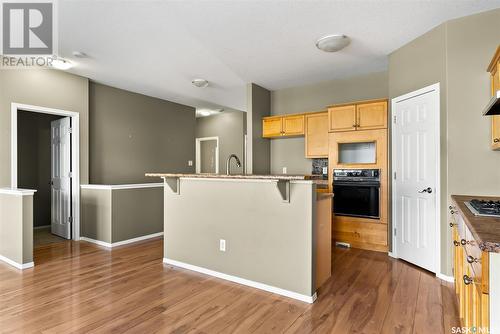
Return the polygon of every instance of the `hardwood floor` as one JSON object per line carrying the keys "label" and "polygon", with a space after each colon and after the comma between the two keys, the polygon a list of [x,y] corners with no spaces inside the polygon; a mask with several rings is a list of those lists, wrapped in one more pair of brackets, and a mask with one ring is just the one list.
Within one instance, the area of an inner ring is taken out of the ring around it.
{"label": "hardwood floor", "polygon": [[333,258],[334,274],[320,291],[317,302],[312,305],[189,271],[162,264],[162,238],[121,247],[111,251],[86,242],[70,242],[45,245],[35,250],[35,267],[21,272],[0,261],[0,333],[272,333],[451,333],[451,326],[459,326],[458,313],[453,286],[437,279],[432,275],[402,261],[395,260],[382,253],[358,250],[335,249]]}

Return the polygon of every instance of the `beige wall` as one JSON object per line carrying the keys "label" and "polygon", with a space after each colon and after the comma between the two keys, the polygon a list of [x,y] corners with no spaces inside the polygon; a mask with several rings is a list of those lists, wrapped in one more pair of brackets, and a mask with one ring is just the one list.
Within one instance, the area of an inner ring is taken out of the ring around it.
{"label": "beige wall", "polygon": [[500,41],[500,9],[450,21],[441,25],[397,50],[389,56],[389,89],[391,98],[401,95],[437,82],[441,82],[441,193],[441,257],[443,273],[451,275],[452,257],[451,237],[450,230],[447,226],[450,194],[498,195],[500,190],[500,153],[489,150],[490,126],[490,119],[480,114],[490,97],[489,75],[486,69]]}
{"label": "beige wall", "polygon": [[[441,158],[441,206],[440,211],[441,219],[442,249],[441,256],[442,270],[446,273],[450,265],[446,248],[448,244],[446,223],[447,217],[447,163],[447,115],[446,111],[447,107],[446,52],[446,45],[445,41],[446,27],[441,25],[414,40],[403,47],[390,54],[389,59],[389,95],[391,99],[410,92],[436,83],[440,83],[441,103],[441,114],[440,118],[441,130],[440,142]],[[393,238],[389,238],[390,244]]]}
{"label": "beige wall", "polygon": [[[274,181],[180,179],[180,194],[173,193],[169,187],[165,186],[165,250],[164,257],[174,260],[262,283],[309,296],[314,293],[314,240],[313,233],[315,214],[315,191],[311,182],[291,182],[290,203],[283,203]],[[226,252],[220,252],[219,247],[219,239],[226,239]]]}
{"label": "beige wall", "polygon": [[33,216],[33,195],[8,194],[0,193],[0,255],[20,265],[29,263],[33,261],[33,228],[32,224]]}
{"label": "beige wall", "polygon": [[86,237],[91,239],[98,240],[108,243],[112,242],[112,189],[81,189],[81,237]]}
{"label": "beige wall", "polygon": [[0,70],[0,183],[0,187],[10,187],[10,172],[11,118],[11,103],[18,103],[66,110],[80,113],[80,178],[82,183],[88,183],[88,79],[55,70]]}
{"label": "beige wall", "polygon": [[497,47],[500,43],[500,9],[451,21],[447,25],[447,35],[448,113],[448,170],[449,194],[500,195],[500,152],[491,151],[489,147],[491,135],[491,118],[481,116],[482,111],[491,97],[490,77],[486,69]]}
{"label": "beige wall", "polygon": [[[237,155],[242,163],[244,162],[244,141],[246,118],[245,112],[233,111],[206,117],[200,117],[196,119],[196,138],[207,137],[219,137],[219,172],[224,174],[226,171],[226,161],[229,155],[233,153]],[[237,167],[234,159],[232,159],[230,168],[232,173],[243,173],[243,167]]]}
{"label": "beige wall", "polygon": [[[298,113],[325,110],[328,105],[339,103],[378,98],[383,98],[388,96],[388,72],[379,72],[365,75],[319,83],[305,86],[289,88],[271,92],[271,114],[274,115]],[[287,173],[292,174],[310,174],[312,170],[312,165],[311,160],[305,158],[305,146],[304,137],[286,138],[269,140],[271,145],[271,172],[274,174],[282,174],[283,167],[287,167]]]}
{"label": "beige wall", "polygon": [[41,226],[50,225],[51,221],[51,189],[50,185],[51,177],[51,122],[62,117],[58,116],[31,112],[18,112],[18,187],[26,189],[36,189],[37,191],[34,196],[33,207],[34,226]]}
{"label": "beige wall", "polygon": [[153,182],[150,178],[146,178],[144,174],[148,172],[194,172],[194,167],[188,166],[188,160],[195,160],[195,112],[194,108],[91,82],[90,89],[90,182],[94,184],[119,184]]}

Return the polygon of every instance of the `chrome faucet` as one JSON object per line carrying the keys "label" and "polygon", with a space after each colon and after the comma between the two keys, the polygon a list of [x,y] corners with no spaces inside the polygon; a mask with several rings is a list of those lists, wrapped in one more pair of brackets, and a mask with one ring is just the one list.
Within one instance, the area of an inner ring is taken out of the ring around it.
{"label": "chrome faucet", "polygon": [[232,158],[234,158],[236,159],[236,163],[237,167],[241,167],[241,162],[238,157],[234,154],[232,154],[227,158],[226,165],[226,175],[230,175],[230,162]]}

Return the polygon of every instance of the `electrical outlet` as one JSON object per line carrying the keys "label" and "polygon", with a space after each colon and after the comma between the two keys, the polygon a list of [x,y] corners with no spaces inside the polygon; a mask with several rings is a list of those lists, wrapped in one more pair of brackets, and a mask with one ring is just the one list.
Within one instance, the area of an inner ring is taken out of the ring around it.
{"label": "electrical outlet", "polygon": [[222,239],[220,239],[219,247],[220,251],[225,252],[226,250],[226,240]]}
{"label": "electrical outlet", "polygon": [[322,167],[322,174],[324,175],[328,174],[328,167]]}
{"label": "electrical outlet", "polygon": [[188,161],[188,166],[193,166],[193,161],[191,160]]}
{"label": "electrical outlet", "polygon": [[282,173],[285,174],[287,174],[287,167],[283,167],[282,169]]}

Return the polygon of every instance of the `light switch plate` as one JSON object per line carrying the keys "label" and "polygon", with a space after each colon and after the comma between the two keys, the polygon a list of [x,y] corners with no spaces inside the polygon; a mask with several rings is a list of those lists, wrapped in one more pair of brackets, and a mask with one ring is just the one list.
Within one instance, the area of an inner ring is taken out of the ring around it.
{"label": "light switch plate", "polygon": [[287,174],[287,167],[283,167],[282,169],[282,173],[285,174]]}
{"label": "light switch plate", "polygon": [[193,161],[191,160],[188,161],[188,166],[193,166]]}

